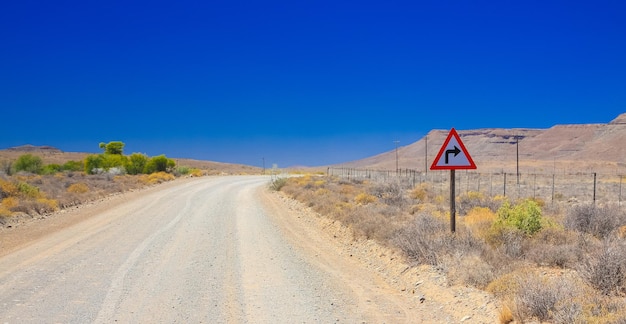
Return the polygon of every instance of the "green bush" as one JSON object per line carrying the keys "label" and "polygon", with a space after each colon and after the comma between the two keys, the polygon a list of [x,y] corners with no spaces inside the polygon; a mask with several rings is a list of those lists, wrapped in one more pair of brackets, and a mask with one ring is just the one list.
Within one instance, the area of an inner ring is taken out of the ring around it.
{"label": "green bush", "polygon": [[48,175],[54,174],[60,172],[62,169],[61,165],[57,164],[47,164],[49,165],[45,165],[41,171],[41,174]]}
{"label": "green bush", "polygon": [[29,184],[24,182],[18,182],[16,185],[18,191],[20,195],[20,196],[30,198],[39,198],[41,195],[38,187]]}
{"label": "green bush", "polygon": [[32,154],[26,154],[19,157],[13,165],[15,172],[26,171],[24,172],[36,173],[36,174],[41,172],[43,167],[43,163],[41,158],[37,156],[33,156]]}
{"label": "green bush", "polygon": [[186,166],[181,166],[176,169],[176,173],[180,175],[187,175],[191,172],[191,168]]}
{"label": "green bush", "polygon": [[127,163],[126,164],[127,159],[125,156],[114,154],[103,154],[102,167],[104,170],[108,170],[114,168],[123,168]]}
{"label": "green bush", "polygon": [[149,159],[146,155],[139,153],[134,153],[129,156],[129,157],[127,161],[126,168],[126,172],[129,174],[134,175],[143,173],[145,169]]}
{"label": "green bush", "polygon": [[62,165],[62,170],[65,171],[79,171],[84,170],[84,163],[81,161],[69,161]]}
{"label": "green bush", "polygon": [[497,210],[497,218],[493,225],[496,228],[500,227],[516,229],[529,236],[531,236],[541,230],[543,221],[541,209],[535,201],[531,200],[526,200],[513,206],[507,201]]}
{"label": "green bush", "polygon": [[145,173],[148,174],[159,172],[168,172],[172,170],[175,166],[175,160],[169,159],[164,155],[160,155],[150,159],[147,163],[145,169]]}
{"label": "green bush", "polygon": [[102,154],[97,155],[95,154],[91,154],[93,155],[89,155],[85,158],[84,165],[84,169],[87,174],[94,174],[98,173],[98,171],[103,169],[103,160],[104,158]]}

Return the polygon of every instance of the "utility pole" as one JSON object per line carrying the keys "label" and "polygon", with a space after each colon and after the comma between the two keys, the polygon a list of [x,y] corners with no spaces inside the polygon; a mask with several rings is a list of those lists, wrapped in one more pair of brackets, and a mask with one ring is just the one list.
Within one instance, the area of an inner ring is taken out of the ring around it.
{"label": "utility pole", "polygon": [[425,172],[427,175],[428,171],[428,135],[426,135],[425,138]]}
{"label": "utility pole", "polygon": [[516,135],[516,164],[517,180],[517,184],[519,188],[520,173],[519,168],[519,136]]}
{"label": "utility pole", "polygon": [[264,176],[266,172],[265,171],[265,159],[266,158],[262,157],[263,165],[263,174]]}
{"label": "utility pole", "polygon": [[398,174],[399,167],[398,160],[398,147],[399,141],[397,140],[394,141],[395,145],[396,162],[396,174]]}

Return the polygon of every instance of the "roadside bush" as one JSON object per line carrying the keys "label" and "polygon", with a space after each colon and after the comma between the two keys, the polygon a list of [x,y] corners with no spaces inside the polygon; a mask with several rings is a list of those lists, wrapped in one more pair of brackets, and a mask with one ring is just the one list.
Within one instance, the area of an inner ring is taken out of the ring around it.
{"label": "roadside bush", "polygon": [[23,171],[37,174],[41,172],[43,167],[43,163],[41,158],[37,156],[30,154],[20,155],[13,165],[14,171],[17,172]]}
{"label": "roadside bush", "polygon": [[618,208],[614,206],[597,206],[594,204],[581,204],[573,207],[567,212],[564,223],[567,228],[581,232],[593,235],[601,239],[606,238],[613,232],[617,230],[621,226],[626,225],[626,214]]}
{"label": "roadside bush", "polygon": [[391,241],[406,254],[408,258],[418,264],[427,264],[435,266],[444,266],[447,258],[453,254],[458,257],[462,257],[476,252],[481,253],[483,249],[483,244],[475,238],[467,231],[459,230],[454,234],[450,233],[449,224],[441,219],[426,213],[422,213],[415,216],[414,220],[396,232]]}
{"label": "roadside bush", "polygon": [[288,179],[286,178],[276,178],[272,180],[271,179],[270,186],[269,184],[271,190],[276,191],[280,191],[287,183]]}
{"label": "roadside bush", "polygon": [[152,158],[147,162],[145,168],[144,173],[148,174],[158,172],[167,172],[171,170],[175,167],[175,160],[169,159],[164,155],[160,155]]}
{"label": "roadside bush", "polygon": [[541,266],[548,266],[564,268],[572,268],[576,266],[583,257],[578,235],[574,232],[570,232],[560,228],[552,227],[542,229],[534,238],[528,240],[525,254],[528,260],[531,260]]}
{"label": "roadside bush", "polygon": [[125,167],[127,173],[131,175],[135,175],[140,174],[144,172],[149,159],[146,155],[139,153],[134,153],[129,156]]}
{"label": "roadside bush", "polygon": [[458,280],[460,283],[472,286],[481,289],[485,289],[489,283],[495,279],[495,270],[493,266],[489,264],[478,255],[470,254],[470,255],[463,257],[459,260],[454,260],[454,266],[450,266],[448,275],[454,279]]}
{"label": "roadside bush", "polygon": [[600,250],[589,254],[583,261],[577,269],[585,279],[594,287],[606,295],[623,295],[626,291],[626,242],[620,239],[612,238],[604,241]]}
{"label": "roadside bush", "polygon": [[517,285],[518,289],[514,297],[514,302],[513,313],[516,320],[521,323],[527,322],[534,318],[541,322],[554,321],[553,315],[558,312],[561,316],[574,321],[582,316],[582,306],[578,305],[565,311],[564,306],[572,306],[573,299],[582,294],[579,284],[566,277],[556,278],[547,277],[534,274],[530,274],[527,276],[517,278]]}
{"label": "roadside bush", "polygon": [[538,204],[532,200],[526,200],[513,206],[507,201],[497,210],[497,218],[493,225],[495,228],[501,227],[515,229],[529,236],[531,236],[538,232],[542,228],[543,224],[541,210]]}
{"label": "roadside bush", "polygon": [[127,163],[127,158],[124,156],[116,154],[103,154],[102,164],[101,167],[105,170],[107,171],[114,168],[123,169],[124,167]]}
{"label": "roadside bush", "polygon": [[85,173],[90,174],[96,174],[100,172],[98,170],[103,170],[103,159],[104,159],[103,155],[99,154],[100,155],[91,154],[93,155],[89,155],[85,158],[84,165],[85,170],[84,168]]}

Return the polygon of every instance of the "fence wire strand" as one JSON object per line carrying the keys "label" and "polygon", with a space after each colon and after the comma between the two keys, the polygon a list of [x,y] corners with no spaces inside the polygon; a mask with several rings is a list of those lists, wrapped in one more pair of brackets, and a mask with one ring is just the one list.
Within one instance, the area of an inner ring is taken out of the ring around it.
{"label": "fence wire strand", "polygon": [[[471,170],[456,170],[456,186],[457,196],[471,192],[479,192],[489,197],[504,196],[512,199],[529,198],[537,198],[549,202],[596,202],[617,204],[623,207],[626,176],[618,174],[603,174],[592,172],[580,173],[522,173],[518,174],[502,172],[490,173],[484,173]],[[327,172],[328,176],[335,176],[350,179],[367,179],[371,181],[384,182],[397,181],[406,186],[414,187],[419,184],[428,183],[443,196],[449,189],[449,172],[435,171],[426,172],[408,169],[394,170],[378,170],[343,168],[328,168]]]}

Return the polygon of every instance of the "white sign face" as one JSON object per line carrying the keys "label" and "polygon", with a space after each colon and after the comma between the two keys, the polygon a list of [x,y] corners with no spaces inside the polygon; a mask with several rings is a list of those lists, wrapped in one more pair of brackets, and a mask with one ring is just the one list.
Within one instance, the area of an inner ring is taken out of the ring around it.
{"label": "white sign face", "polygon": [[432,170],[440,170],[447,169],[451,170],[456,169],[477,169],[475,164],[454,128],[449,133],[447,138],[430,168]]}

